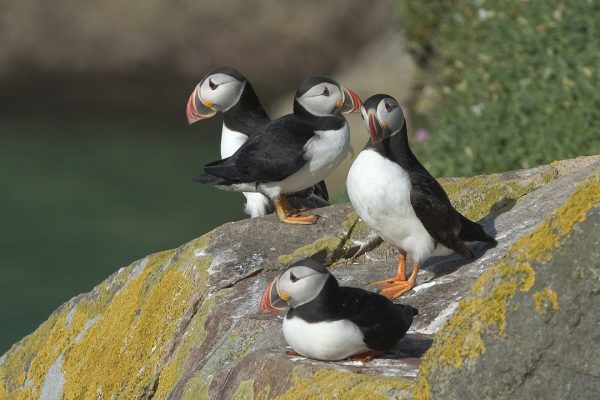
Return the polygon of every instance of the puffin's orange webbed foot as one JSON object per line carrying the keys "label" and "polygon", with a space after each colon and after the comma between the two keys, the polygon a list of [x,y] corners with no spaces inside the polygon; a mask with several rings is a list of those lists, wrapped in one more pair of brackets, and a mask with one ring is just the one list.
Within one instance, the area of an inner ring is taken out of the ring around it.
{"label": "puffin's orange webbed foot", "polygon": [[406,281],[397,281],[387,285],[378,293],[384,296],[391,300],[396,298],[409,291],[414,287],[414,282]]}
{"label": "puffin's orange webbed foot", "polygon": [[391,285],[395,285],[401,282],[407,281],[406,274],[406,264],[405,266],[406,252],[401,251],[398,257],[397,273],[396,276],[386,279],[370,283],[368,286],[382,286],[387,287]]}
{"label": "puffin's orange webbed foot", "polygon": [[354,355],[349,357],[349,360],[354,361],[368,362],[374,359],[378,354],[377,352],[373,351],[368,351],[366,352]]}
{"label": "puffin's orange webbed foot", "polygon": [[317,222],[318,216],[314,215],[300,215],[294,212],[289,203],[284,195],[281,195],[280,197],[274,200],[274,202],[278,219],[282,222],[290,224],[296,224],[305,225],[314,224]]}
{"label": "puffin's orange webbed foot", "polygon": [[416,262],[413,264],[413,268],[410,277],[406,280],[404,260],[401,261],[401,257],[404,258],[405,254],[398,257],[399,262],[398,265],[398,272],[395,278],[372,283],[383,287],[383,289],[378,293],[390,299],[394,299],[407,292],[413,288],[415,284],[417,275],[420,268],[420,264]]}

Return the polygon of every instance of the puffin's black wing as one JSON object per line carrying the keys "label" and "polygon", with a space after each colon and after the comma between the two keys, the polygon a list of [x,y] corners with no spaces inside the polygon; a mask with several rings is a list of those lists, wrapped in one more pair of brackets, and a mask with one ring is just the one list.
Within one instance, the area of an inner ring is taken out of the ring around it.
{"label": "puffin's black wing", "polygon": [[307,141],[311,139],[314,135],[313,127],[308,123],[290,115],[278,119],[266,125],[262,133],[251,138],[230,157],[221,161],[209,164],[205,168],[205,173],[234,182],[276,182],[284,179],[296,172],[306,163],[304,147]]}
{"label": "puffin's black wing", "polygon": [[418,173],[414,172],[411,177],[411,182],[412,186],[410,196],[411,204],[417,216],[427,231],[434,239],[450,249],[455,251],[467,258],[471,258],[474,256],[472,252],[459,237],[461,229],[461,215],[452,205],[446,193],[436,180],[427,173]]}
{"label": "puffin's black wing", "polygon": [[359,327],[364,336],[364,340],[368,347],[374,350],[384,351],[390,349],[399,339],[403,337],[412,323],[413,317],[419,312],[411,306],[395,304],[383,296],[360,289],[348,287],[340,287],[340,293],[342,300],[339,313],[343,318],[351,321]]}

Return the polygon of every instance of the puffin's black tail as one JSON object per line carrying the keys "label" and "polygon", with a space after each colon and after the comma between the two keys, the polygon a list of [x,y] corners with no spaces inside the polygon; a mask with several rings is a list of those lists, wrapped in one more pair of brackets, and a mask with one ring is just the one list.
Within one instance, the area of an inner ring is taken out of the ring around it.
{"label": "puffin's black tail", "polygon": [[461,229],[458,236],[461,240],[469,242],[479,241],[484,242],[491,243],[495,246],[497,243],[496,239],[486,233],[481,225],[477,223],[472,221],[461,215]]}
{"label": "puffin's black tail", "polygon": [[212,175],[208,174],[205,172],[202,173],[192,178],[193,181],[203,184],[220,185],[229,185],[232,183],[222,178]]}
{"label": "puffin's black tail", "polygon": [[418,315],[419,313],[418,309],[413,307],[409,305],[401,304],[394,304],[395,307],[400,310],[401,313],[405,323],[406,331],[412,324],[414,316]]}

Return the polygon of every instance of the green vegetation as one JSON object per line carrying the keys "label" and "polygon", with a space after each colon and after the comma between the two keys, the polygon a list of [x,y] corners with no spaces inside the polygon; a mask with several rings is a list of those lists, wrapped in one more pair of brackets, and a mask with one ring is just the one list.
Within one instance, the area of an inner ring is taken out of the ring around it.
{"label": "green vegetation", "polygon": [[543,1],[428,0],[419,2],[401,0],[398,4],[399,19],[410,42],[409,47],[425,71],[425,88],[413,112],[414,129],[424,126],[430,131],[430,139],[413,145],[417,154],[435,176],[467,176],[532,166],[575,156],[600,153],[600,11],[600,3],[594,0],[563,2],[555,0]]}

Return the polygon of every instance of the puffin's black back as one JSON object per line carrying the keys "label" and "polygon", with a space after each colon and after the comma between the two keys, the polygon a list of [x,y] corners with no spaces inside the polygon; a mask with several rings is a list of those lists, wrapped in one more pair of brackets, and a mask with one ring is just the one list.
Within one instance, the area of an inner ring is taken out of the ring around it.
{"label": "puffin's black back", "polygon": [[364,335],[365,344],[371,349],[379,351],[389,350],[399,340],[403,337],[413,322],[413,317],[419,313],[415,308],[407,305],[395,304],[383,296],[357,288],[347,287],[340,287],[335,278],[331,274],[320,294],[313,301],[289,310],[287,318],[300,318],[310,323],[340,320],[344,319],[349,320],[358,326]]}

